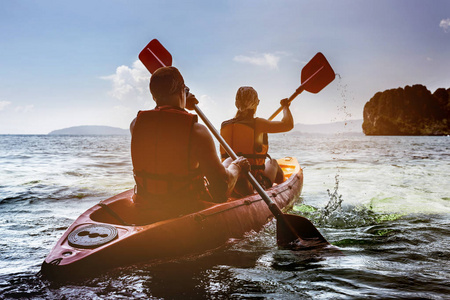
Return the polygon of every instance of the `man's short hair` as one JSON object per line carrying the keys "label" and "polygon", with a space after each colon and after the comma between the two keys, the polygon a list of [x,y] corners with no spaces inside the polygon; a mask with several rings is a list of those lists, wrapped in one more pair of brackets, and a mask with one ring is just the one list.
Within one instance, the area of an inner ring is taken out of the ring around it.
{"label": "man's short hair", "polygon": [[172,66],[168,67],[162,67],[156,70],[153,74],[150,79],[150,90],[153,96],[157,100],[161,100],[174,94],[180,91],[180,89],[184,88],[184,80],[181,74],[177,68]]}

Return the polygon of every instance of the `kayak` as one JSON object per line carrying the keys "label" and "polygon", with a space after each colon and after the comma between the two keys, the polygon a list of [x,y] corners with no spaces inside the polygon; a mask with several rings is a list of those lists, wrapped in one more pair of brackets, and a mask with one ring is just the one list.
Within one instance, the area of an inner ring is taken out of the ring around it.
{"label": "kayak", "polygon": [[[230,199],[226,202],[218,204],[210,202],[210,207],[197,212],[179,217],[141,225],[147,216],[135,207],[132,198],[134,191],[131,189],[103,201],[90,208],[76,219],[59,240],[43,262],[41,269],[41,274],[49,278],[62,279],[83,276],[115,267],[128,265],[139,262],[173,258],[202,253],[223,246],[232,238],[242,238],[246,232],[259,231],[273,216],[259,194],[254,194],[238,199]],[[298,162],[295,158],[289,157],[277,160],[284,173],[285,181],[268,189],[267,193],[279,208],[289,208],[301,193],[303,182],[303,173]]]}
{"label": "kayak", "polygon": [[[208,207],[200,211],[170,219],[147,223],[152,219],[146,212],[136,208],[132,199],[134,191],[131,189],[98,203],[79,216],[61,237],[46,258],[41,267],[41,274],[48,278],[61,279],[78,277],[140,262],[158,261],[203,253],[225,245],[230,239],[242,238],[247,232],[260,230],[273,216],[258,193],[237,199],[231,198],[225,203],[209,203]],[[265,191],[281,210],[291,207],[300,194],[303,186],[303,172],[296,158],[287,157],[277,160],[284,173],[284,182],[274,185]]]}

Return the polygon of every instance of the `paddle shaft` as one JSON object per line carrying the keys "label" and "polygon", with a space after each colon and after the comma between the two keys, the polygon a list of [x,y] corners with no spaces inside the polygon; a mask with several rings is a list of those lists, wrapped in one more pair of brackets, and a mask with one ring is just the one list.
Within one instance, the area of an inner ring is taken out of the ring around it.
{"label": "paddle shaft", "polygon": [[[297,89],[288,99],[288,103],[290,103],[301,93],[305,90],[306,90],[305,85],[306,85],[325,67],[323,66],[320,68],[312,75],[300,85]],[[274,119],[283,109],[283,106],[281,106],[267,119],[270,121]]]}
{"label": "paddle shaft", "polygon": [[[248,179],[267,205],[270,210],[275,217],[276,217],[279,221],[283,214],[277,205],[273,202],[259,183],[251,173],[250,171],[246,174]],[[236,154],[219,133],[199,108],[196,104],[194,107],[195,111],[200,117],[211,132],[216,138],[232,159],[235,160],[238,158]]]}
{"label": "paddle shaft", "polygon": [[[277,221],[277,243],[285,247],[292,247],[297,242],[305,243],[307,239],[312,239],[319,242],[314,246],[323,246],[329,244],[312,223],[307,219],[300,216],[284,214],[278,206],[272,200],[267,194],[266,192],[255,178],[250,171],[246,173],[247,178],[251,183],[276,219]],[[200,117],[211,132],[216,138],[232,159],[234,160],[238,158],[236,154],[219,133],[199,108],[197,105],[194,105],[194,110]]]}
{"label": "paddle shaft", "polygon": [[[277,242],[280,243],[278,237],[287,234],[289,242],[284,241],[283,246],[287,247],[288,245],[297,241],[303,240],[297,229],[307,228],[313,232],[313,236],[323,242],[327,245],[328,243],[309,220],[300,216],[290,215],[290,220],[286,218],[286,216],[276,204],[271,199],[266,192],[252,174],[249,170],[247,173],[247,178],[256,190],[271,212],[277,220]],[[200,117],[211,132],[216,138],[232,159],[234,160],[238,158],[235,153],[199,108],[196,104],[194,107],[195,111]],[[299,225],[301,223],[300,227],[296,229],[293,224]]]}

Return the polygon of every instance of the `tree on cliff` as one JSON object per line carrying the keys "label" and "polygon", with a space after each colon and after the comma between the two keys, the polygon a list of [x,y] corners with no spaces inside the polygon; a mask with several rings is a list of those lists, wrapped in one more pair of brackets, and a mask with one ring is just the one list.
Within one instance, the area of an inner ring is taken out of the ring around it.
{"label": "tree on cliff", "polygon": [[376,93],[365,106],[363,114],[364,120],[362,127],[363,131],[366,135],[450,135],[450,89],[439,88],[433,95],[424,85],[413,85]]}

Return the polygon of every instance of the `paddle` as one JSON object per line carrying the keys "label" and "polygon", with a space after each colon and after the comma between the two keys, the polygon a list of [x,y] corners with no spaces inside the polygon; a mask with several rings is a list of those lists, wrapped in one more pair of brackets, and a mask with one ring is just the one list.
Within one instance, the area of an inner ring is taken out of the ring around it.
{"label": "paddle", "polygon": [[[301,216],[288,214],[284,214],[268,195],[252,174],[248,171],[247,175],[249,180],[261,197],[277,220],[277,242],[279,246],[300,249],[325,246],[330,245],[320,233],[314,225],[307,219]],[[152,74],[157,68],[171,65],[172,60],[171,55],[155,38],[140,52],[139,59]],[[237,159],[237,156],[199,108],[196,104],[194,108],[196,112],[233,160]]]}
{"label": "paddle", "polygon": [[[317,93],[325,87],[334,80],[335,74],[332,68],[323,54],[319,52],[303,67],[301,74],[301,84],[293,94],[287,99],[290,104],[299,94],[305,90],[312,93]],[[283,110],[283,106],[281,106],[270,116],[268,120],[272,120]]]}

